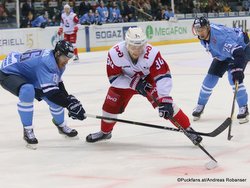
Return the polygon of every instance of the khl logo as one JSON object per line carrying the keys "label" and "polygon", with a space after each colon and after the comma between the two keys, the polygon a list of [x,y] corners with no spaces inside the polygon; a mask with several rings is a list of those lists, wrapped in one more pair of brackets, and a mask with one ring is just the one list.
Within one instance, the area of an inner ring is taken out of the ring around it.
{"label": "khl logo", "polygon": [[153,37],[153,33],[154,35],[153,31],[153,27],[150,25],[148,25],[146,29],[146,35],[148,39],[152,39]]}

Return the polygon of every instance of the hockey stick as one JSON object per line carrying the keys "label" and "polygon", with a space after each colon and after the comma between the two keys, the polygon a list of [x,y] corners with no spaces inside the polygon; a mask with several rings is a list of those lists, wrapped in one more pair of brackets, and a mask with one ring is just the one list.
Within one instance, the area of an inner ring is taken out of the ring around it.
{"label": "hockey stick", "polygon": [[[175,125],[176,126],[180,129],[180,131],[184,133],[186,137],[188,137],[192,142],[193,144],[193,140],[189,137],[188,133],[190,132],[186,130],[182,127],[181,126],[174,118],[169,118]],[[203,152],[207,154],[208,157],[209,155],[209,158],[213,160],[213,161],[217,163],[217,162],[213,156],[199,143],[194,144],[199,147]],[[194,134],[198,134],[199,133],[195,131]]]}
{"label": "hockey stick", "polygon": [[234,112],[235,106],[236,96],[238,92],[238,81],[235,81],[235,90],[233,98],[232,108],[231,109],[231,113],[230,117],[229,117],[221,124],[228,124],[229,128],[228,131],[228,135],[227,139],[230,140],[232,140],[230,139],[234,136],[231,135],[232,125],[232,120]]}
{"label": "hockey stick", "polygon": [[[211,161],[205,165],[209,169],[215,168],[217,166],[217,162],[215,158],[199,143],[198,142],[194,143],[192,139],[188,134],[189,134],[188,131],[183,128],[173,117],[169,117],[169,121],[170,119],[178,129],[185,134],[185,135],[193,144],[197,146],[211,159],[213,160]],[[148,92],[147,93],[149,97],[150,95],[150,98],[158,105],[156,106],[160,106],[159,102],[157,101],[155,97]],[[194,133],[194,134],[198,134],[195,130]]]}
{"label": "hockey stick", "polygon": [[[92,118],[108,120],[113,121],[124,123],[132,124],[147,127],[161,129],[172,131],[178,132],[182,132],[182,130],[180,129],[175,128],[171,127],[163,126],[152,124],[145,123],[141,122],[132,121],[123,119],[120,119],[108,117],[96,115],[88,114],[83,114],[87,117],[91,117]],[[198,134],[203,136],[214,137],[215,137],[224,131],[228,126],[228,125],[225,126],[224,124],[218,127],[213,131],[209,133],[206,133],[194,131],[186,131],[187,133]]]}
{"label": "hockey stick", "polygon": [[[174,128],[170,127],[156,125],[133,121],[121,119],[114,118],[102,116],[94,115],[85,113],[84,116],[98,119],[101,119],[113,121],[124,123],[132,124],[147,127],[161,129],[167,130],[171,131],[182,132],[192,141],[188,136],[187,134],[190,133],[197,134],[205,136],[215,137],[226,129],[228,125],[226,126],[224,126],[224,125],[217,128],[215,130],[210,133],[206,133],[190,131],[184,129],[173,119],[171,119],[179,129]],[[206,168],[211,169],[215,167],[217,165],[217,161],[207,152],[205,148],[198,143],[197,146],[211,158],[213,162],[210,161],[210,162],[206,164]]]}

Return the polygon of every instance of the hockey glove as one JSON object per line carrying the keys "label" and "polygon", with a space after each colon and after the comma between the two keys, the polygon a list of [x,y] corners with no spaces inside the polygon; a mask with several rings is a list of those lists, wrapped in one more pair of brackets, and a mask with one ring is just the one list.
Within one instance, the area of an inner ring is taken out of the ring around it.
{"label": "hockey glove", "polygon": [[85,112],[85,111],[82,106],[82,104],[72,95],[70,95],[67,97],[70,103],[67,107],[68,111],[68,115],[73,119],[83,120],[87,117],[84,116]]}
{"label": "hockey glove", "polygon": [[76,97],[72,95],[68,95],[67,97],[68,101],[70,101],[72,103],[79,103],[81,102],[77,99],[76,98]]}
{"label": "hockey glove", "polygon": [[250,40],[249,39],[248,33],[247,32],[243,32],[244,40],[245,44],[248,44]]}
{"label": "hockey glove", "polygon": [[42,24],[41,22],[40,28],[43,28],[44,29],[47,25],[46,21],[45,23],[44,21]]}
{"label": "hockey glove", "polygon": [[238,81],[239,84],[243,82],[244,77],[244,73],[242,68],[235,68],[230,71],[230,72],[232,75],[234,83],[236,81]]}
{"label": "hockey glove", "polygon": [[74,33],[78,32],[78,26],[75,26],[73,31]]}
{"label": "hockey glove", "polygon": [[58,35],[62,35],[63,31],[63,28],[60,27],[58,31]]}
{"label": "hockey glove", "polygon": [[135,90],[140,94],[144,96],[147,96],[147,92],[148,92],[152,89],[152,85],[145,80],[139,77],[140,76],[135,76],[134,80],[133,78],[130,84],[130,87]]}
{"label": "hockey glove", "polygon": [[172,103],[173,103],[172,97],[164,97],[160,99],[159,110],[159,116],[165,118],[167,118],[168,119],[173,117],[174,110],[173,109]]}

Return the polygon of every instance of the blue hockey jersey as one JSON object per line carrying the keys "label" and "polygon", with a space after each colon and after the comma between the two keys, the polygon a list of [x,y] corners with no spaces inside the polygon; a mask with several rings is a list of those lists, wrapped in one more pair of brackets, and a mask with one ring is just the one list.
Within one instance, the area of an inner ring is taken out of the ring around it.
{"label": "blue hockey jersey", "polygon": [[46,18],[42,15],[40,16],[39,16],[34,20],[31,22],[33,28],[34,27],[41,27],[41,24],[45,23],[46,25],[48,23],[48,19]]}
{"label": "blue hockey jersey", "polygon": [[210,24],[210,37],[209,42],[202,40],[200,41],[203,46],[211,53],[212,57],[222,61],[226,60],[228,58],[233,59],[232,55],[233,55],[234,50],[241,47],[242,47],[244,50],[247,45],[244,41],[244,36],[242,30],[239,28],[229,28],[225,26],[217,24]]}
{"label": "blue hockey jersey", "polygon": [[12,74],[21,76],[27,80],[27,83],[34,85],[34,88],[41,90],[45,96],[46,95],[55,91],[59,89],[58,84],[61,80],[61,77],[65,69],[66,68],[60,69],[58,67],[52,50],[40,49],[31,50],[24,53],[14,52],[10,53],[3,61],[1,65],[1,71],[7,74]]}

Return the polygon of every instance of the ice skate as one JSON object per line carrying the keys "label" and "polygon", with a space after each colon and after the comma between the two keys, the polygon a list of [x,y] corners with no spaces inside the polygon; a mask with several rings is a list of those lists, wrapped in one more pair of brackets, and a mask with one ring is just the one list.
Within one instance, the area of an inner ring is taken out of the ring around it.
{"label": "ice skate", "polygon": [[237,115],[237,119],[238,119],[240,124],[243,124],[249,122],[249,113],[247,105],[244,106],[239,109],[239,114]]}
{"label": "ice skate", "polygon": [[35,150],[36,149],[37,149],[38,140],[36,138],[34,134],[33,128],[24,128],[24,134],[23,138],[26,142],[27,143],[26,146],[27,148]]}
{"label": "ice skate", "polygon": [[205,106],[204,105],[200,105],[198,104],[194,109],[192,114],[193,116],[193,121],[196,121],[200,119],[200,117],[204,110]]}
{"label": "ice skate", "polygon": [[92,142],[91,143],[103,140],[110,139],[112,136],[111,132],[107,133],[105,133],[101,131],[98,131],[100,132],[90,134],[86,137],[86,141],[88,142]]}
{"label": "ice skate", "polygon": [[76,54],[73,60],[74,63],[79,63],[79,56],[77,55]]}
{"label": "ice skate", "polygon": [[74,129],[72,129],[66,125],[66,122],[61,123],[63,124],[58,125],[53,121],[55,120],[52,120],[55,126],[57,127],[59,134],[65,135],[66,137],[70,137],[70,138],[74,137],[75,138],[79,138],[75,136],[79,135],[78,134],[78,132]]}
{"label": "ice skate", "polygon": [[[200,144],[203,138],[199,135],[194,133],[187,133],[187,135],[192,141],[194,145],[196,145]],[[195,130],[191,127],[189,127],[185,130],[195,132]]]}

